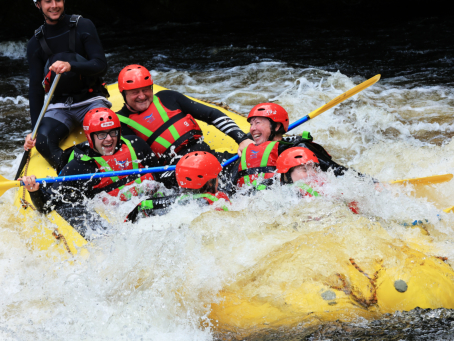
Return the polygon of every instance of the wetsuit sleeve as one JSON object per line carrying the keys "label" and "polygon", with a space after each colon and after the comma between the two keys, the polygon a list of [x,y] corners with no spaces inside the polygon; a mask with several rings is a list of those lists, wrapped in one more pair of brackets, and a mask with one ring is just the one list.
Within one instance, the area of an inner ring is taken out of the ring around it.
{"label": "wetsuit sleeve", "polygon": [[[47,205],[51,206],[55,206],[55,209],[63,204],[72,203],[82,203],[86,198],[90,199],[94,197],[93,187],[100,183],[100,179],[91,179],[87,180],[73,181],[67,182],[55,183],[50,186],[48,192],[51,198]],[[96,173],[97,169],[96,165],[94,161],[84,162],[74,159],[65,166],[61,171],[60,176],[74,175]]]}
{"label": "wetsuit sleeve", "polygon": [[49,206],[45,204],[50,200],[50,197],[47,193],[45,189],[44,189],[40,186],[40,190],[33,192],[29,192],[32,202],[35,207],[37,211],[43,214],[47,214],[50,212],[49,207]]}
{"label": "wetsuit sleeve", "polygon": [[28,43],[27,48],[27,58],[29,66],[29,102],[32,130],[35,125],[39,115],[42,107],[44,103],[44,89],[42,85],[43,77],[43,72],[45,65],[45,60],[43,60],[42,51],[38,41],[35,37],[32,37]]}
{"label": "wetsuit sleeve", "polygon": [[71,71],[78,73],[84,76],[98,76],[100,77],[105,75],[107,71],[107,61],[99,38],[95,27],[91,20],[83,18],[80,18],[77,28],[77,35],[79,35],[85,50],[88,60],[85,62],[81,62],[73,61],[69,62],[71,66]]}
{"label": "wetsuit sleeve", "polygon": [[184,114],[191,114],[196,119],[214,126],[225,134],[229,136],[238,144],[246,139],[246,135],[232,119],[219,110],[202,104],[190,99],[179,92],[168,90],[157,92],[157,95],[160,99],[163,105],[169,109],[174,110],[181,109]]}
{"label": "wetsuit sleeve", "polygon": [[[46,187],[41,185],[39,190],[29,194],[35,207],[41,213],[46,214],[66,204],[82,204],[85,198],[93,198],[94,196],[90,189],[94,186],[99,183],[100,179],[94,179],[92,180],[76,181],[56,183]],[[76,160],[74,160],[65,166],[59,176],[95,173],[96,171],[96,166],[88,162],[83,163]]]}

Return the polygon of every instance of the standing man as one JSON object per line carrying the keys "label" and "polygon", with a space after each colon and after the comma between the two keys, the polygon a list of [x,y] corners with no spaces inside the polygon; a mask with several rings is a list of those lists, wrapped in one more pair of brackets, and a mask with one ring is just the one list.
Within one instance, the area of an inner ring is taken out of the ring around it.
{"label": "standing man", "polygon": [[31,140],[31,134],[27,135],[24,147],[25,151],[35,146],[44,158],[55,168],[61,168],[60,160],[63,151],[59,147],[60,141],[68,136],[71,129],[76,125],[81,125],[86,113],[93,108],[105,107],[110,108],[111,104],[107,99],[108,93],[104,86],[101,77],[107,72],[107,61],[95,27],[91,21],[78,15],[66,15],[64,11],[65,0],[33,0],[45,20],[44,24],[36,30],[27,47],[27,56],[30,70],[29,97],[32,128],[34,127],[43,106],[45,94],[49,89],[56,74],[62,75],[51,102],[38,130],[36,140]]}
{"label": "standing man", "polygon": [[[201,104],[190,99],[178,92],[170,90],[164,90],[153,95],[153,81],[150,73],[145,67],[138,65],[129,65],[120,72],[118,80],[118,87],[125,101],[124,107],[117,113],[122,124],[122,130],[127,134],[136,134],[148,143],[153,151],[159,158],[161,165],[174,164],[185,154],[195,151],[205,151],[213,153],[209,146],[203,140],[203,134],[195,119],[213,125],[223,133],[234,139],[239,144],[238,151],[239,155],[248,144],[253,143],[232,119],[217,109]],[[176,186],[175,174],[173,171],[166,185]],[[217,154],[218,159],[228,158],[230,154]]]}

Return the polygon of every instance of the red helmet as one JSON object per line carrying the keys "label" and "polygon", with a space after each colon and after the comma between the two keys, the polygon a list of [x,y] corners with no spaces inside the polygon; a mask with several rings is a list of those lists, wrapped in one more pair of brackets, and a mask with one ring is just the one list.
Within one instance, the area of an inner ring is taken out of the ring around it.
{"label": "red helmet", "polygon": [[221,171],[222,167],[221,165],[214,155],[204,151],[197,151],[186,154],[179,160],[176,166],[176,177],[178,185],[183,188],[196,189],[200,189],[211,179],[215,179]]}
{"label": "red helmet", "polygon": [[292,168],[304,164],[311,162],[316,163],[314,164],[319,164],[319,160],[312,151],[306,148],[302,147],[294,147],[286,150],[279,156],[276,163],[277,171],[279,173],[286,173]]}
{"label": "red helmet", "polygon": [[280,123],[283,125],[285,132],[288,132],[289,120],[288,114],[284,108],[277,104],[273,103],[262,103],[253,107],[248,116],[246,121],[250,122],[251,118],[256,117],[263,117],[268,118],[276,123]]}
{"label": "red helmet", "polygon": [[121,133],[121,125],[116,113],[109,109],[104,107],[100,108],[96,108],[91,110],[85,115],[83,123],[83,129],[90,146],[90,148],[94,149],[92,138],[92,133],[93,133],[105,130],[109,130],[119,128]]}
{"label": "red helmet", "polygon": [[151,75],[149,71],[143,66],[134,64],[135,65],[130,65],[123,68],[119,74],[118,79],[118,87],[120,92],[123,92],[123,90],[130,90],[140,88],[147,86],[151,86],[153,84],[153,80]]}

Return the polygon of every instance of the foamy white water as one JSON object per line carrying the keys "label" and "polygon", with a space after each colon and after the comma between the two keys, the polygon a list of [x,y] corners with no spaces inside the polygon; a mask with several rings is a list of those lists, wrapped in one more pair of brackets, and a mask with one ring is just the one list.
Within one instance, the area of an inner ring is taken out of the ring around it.
{"label": "foamy white water", "polygon": [[9,41],[5,42],[1,42],[0,45],[0,56],[3,56],[8,57],[14,59],[21,59],[26,57],[26,47],[27,43],[22,41]]}
{"label": "foamy white water", "polygon": [[[123,210],[106,207],[106,212],[114,223],[107,236],[95,240],[87,246],[89,259],[51,260],[45,252],[33,251],[21,235],[12,201],[13,189],[0,199],[0,291],[0,337],[6,340],[24,339],[113,340],[145,339],[150,340],[213,340],[213,330],[208,317],[210,304],[219,300],[218,293],[222,288],[284,243],[304,234],[323,230],[335,225],[339,233],[351,238],[350,228],[363,218],[379,223],[394,237],[409,241],[419,234],[420,230],[403,227],[401,223],[427,219],[430,223],[437,255],[454,259],[452,215],[441,213],[439,209],[454,205],[454,186],[451,182],[432,186],[430,195],[420,198],[412,197],[411,188],[387,186],[379,193],[369,178],[359,179],[351,171],[342,178],[327,175],[324,197],[313,199],[299,198],[291,188],[279,186],[251,197],[236,196],[230,212],[218,212],[209,207],[200,208],[195,205],[175,206],[167,216],[143,219],[137,224],[122,224]],[[409,87],[395,79],[382,81],[298,128],[294,132],[310,131],[316,142],[324,146],[336,161],[381,181],[454,172],[454,144],[451,139],[453,109],[451,105],[454,94],[451,88],[442,86]],[[153,72],[155,83],[198,98],[225,102],[235,110],[246,113],[258,102],[275,101],[287,109],[293,122],[366,79],[314,69],[296,69],[283,63],[264,62],[245,66],[207,72]],[[12,178],[20,160],[5,160],[1,162],[2,175]],[[345,205],[356,200],[362,213],[354,216]],[[37,225],[52,226],[37,215]],[[7,99],[11,104],[22,105],[22,99]],[[101,203],[97,201],[89,205],[99,207]],[[368,250],[354,250],[362,254]]]}

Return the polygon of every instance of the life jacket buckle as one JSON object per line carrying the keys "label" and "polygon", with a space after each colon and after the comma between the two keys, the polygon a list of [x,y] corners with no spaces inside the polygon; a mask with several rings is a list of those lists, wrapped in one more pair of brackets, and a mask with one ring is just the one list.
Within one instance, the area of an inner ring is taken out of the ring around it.
{"label": "life jacket buckle", "polygon": [[45,25],[43,25],[41,26],[35,30],[35,34],[34,34],[37,39],[39,40],[43,35],[43,26]]}
{"label": "life jacket buckle", "polygon": [[77,27],[78,22],[81,16],[82,17],[81,15],[80,15],[72,15],[70,18],[69,22],[70,22],[69,24],[70,28],[75,27]]}
{"label": "life jacket buckle", "polygon": [[65,106],[69,107],[70,109],[71,107],[71,106],[73,103],[73,97],[71,96],[69,96],[65,102]]}

